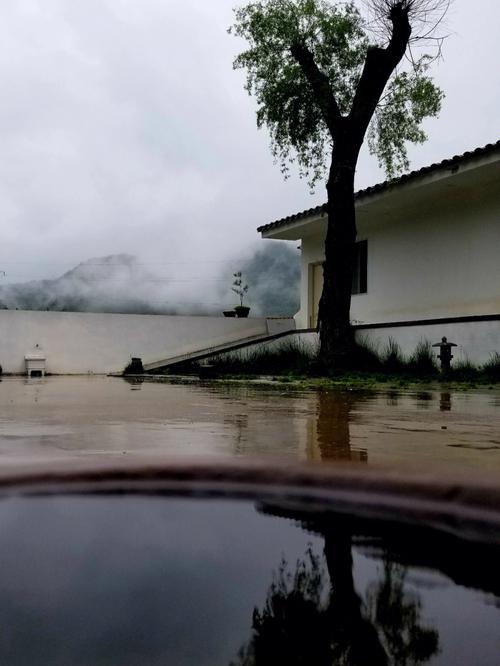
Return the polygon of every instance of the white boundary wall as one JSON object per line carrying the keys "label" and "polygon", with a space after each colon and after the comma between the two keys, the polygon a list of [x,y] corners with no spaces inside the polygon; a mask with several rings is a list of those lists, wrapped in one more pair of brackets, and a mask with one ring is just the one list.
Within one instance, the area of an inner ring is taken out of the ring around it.
{"label": "white boundary wall", "polygon": [[[47,359],[47,372],[54,374],[102,374],[122,371],[133,356],[141,357],[144,364],[252,337],[278,334],[293,328],[293,320],[256,318],[238,319],[211,317],[42,312],[4,310],[0,312],[0,363],[5,373],[25,374],[24,355],[41,350]],[[396,341],[405,355],[411,355],[421,339],[436,343],[444,336],[459,346],[454,351],[455,360],[469,360],[476,365],[488,361],[493,353],[500,352],[500,321],[476,321],[472,322],[420,325],[357,330],[357,340],[365,339],[377,349],[382,352],[390,337]],[[319,341],[315,332],[298,332],[297,337],[313,351]],[[266,343],[273,347],[296,339],[295,334]]]}
{"label": "white boundary wall", "polygon": [[259,318],[242,319],[214,317],[107,314],[17,311],[5,310],[0,312],[0,363],[5,373],[23,374],[25,370],[24,356],[33,353],[37,344],[46,357],[48,374],[101,374],[123,371],[133,355],[142,358],[144,364],[255,336],[278,332],[284,327],[293,328],[293,320],[276,321]]}

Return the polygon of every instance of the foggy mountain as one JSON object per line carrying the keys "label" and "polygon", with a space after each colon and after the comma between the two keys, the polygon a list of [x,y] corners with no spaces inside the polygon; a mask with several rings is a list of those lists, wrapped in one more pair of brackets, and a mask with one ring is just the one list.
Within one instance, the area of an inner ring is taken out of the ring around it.
{"label": "foggy mountain", "polygon": [[300,254],[294,244],[283,243],[276,241],[268,241],[248,259],[241,262],[242,280],[249,285],[248,302],[253,308],[253,314],[273,316],[287,316],[294,315],[300,308]]}
{"label": "foggy mountain", "polygon": [[8,285],[0,287],[0,309],[42,310],[86,312],[155,313],[163,310],[153,299],[158,286],[154,284],[154,276],[147,272],[133,255],[119,254],[98,258],[89,259],[56,279],[35,281]]}
{"label": "foggy mountain", "polygon": [[[153,314],[180,314],[219,315],[222,310],[237,304],[237,298],[231,291],[232,273],[219,275],[214,293],[210,293],[209,280],[202,288],[201,294],[199,285],[189,291],[189,286],[181,288],[174,279],[159,276],[147,268],[137,257],[127,254],[118,254],[104,257],[89,259],[57,278],[0,286],[0,309],[4,309]],[[257,251],[252,256],[234,262],[235,270],[242,270],[244,281],[249,284],[248,301],[252,308],[252,314],[278,315],[283,314],[294,314],[298,308],[299,257],[297,252],[286,245],[275,243]]]}

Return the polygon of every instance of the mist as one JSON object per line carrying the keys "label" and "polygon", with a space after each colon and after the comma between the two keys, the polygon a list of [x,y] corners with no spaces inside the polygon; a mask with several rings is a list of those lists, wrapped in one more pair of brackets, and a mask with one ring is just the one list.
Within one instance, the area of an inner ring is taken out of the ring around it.
{"label": "mist", "polygon": [[223,267],[216,268],[212,277],[187,277],[183,274],[166,276],[159,273],[157,265],[145,263],[132,254],[117,254],[89,259],[55,279],[10,284],[0,287],[0,309],[143,314],[194,315],[218,315],[237,304],[237,298],[231,290],[234,272],[241,269],[244,282],[249,285],[247,302],[252,308],[251,314],[263,316],[293,315],[299,308],[300,259],[298,251],[288,243],[270,242],[246,255],[223,262]]}
{"label": "mist", "polygon": [[268,241],[248,259],[242,262],[241,268],[243,281],[249,285],[248,303],[253,309],[255,314],[271,316],[289,316],[296,313],[300,306],[300,253],[297,249],[295,243],[288,244],[277,241]]}
{"label": "mist", "polygon": [[[198,309],[216,311],[221,297],[234,306],[230,289],[231,270],[245,270],[241,262],[255,250],[258,226],[325,202],[326,194],[322,185],[313,197],[293,166],[290,179],[285,182],[270,153],[268,131],[256,131],[255,102],[244,90],[244,74],[232,70],[232,60],[244,45],[226,33],[233,19],[234,0],[209,3],[201,0],[85,0],[4,0],[0,6],[0,76],[3,94],[0,109],[0,269],[7,273],[1,284],[58,279],[88,258],[127,254],[138,257],[129,286],[144,300],[134,276],[149,268],[156,279],[170,278],[169,285],[144,282],[155,295],[145,301],[155,309],[182,310],[196,301]],[[414,169],[497,140],[499,132],[498,39],[499,3],[492,0],[476,2],[454,2],[448,16],[451,34],[444,45],[443,59],[431,69],[446,94],[442,115],[425,123],[429,142],[409,149]],[[373,158],[363,149],[356,175],[357,188],[385,179]],[[186,282],[181,282],[180,270],[186,262]],[[254,300],[254,284],[249,284],[249,301]],[[115,303],[123,296],[114,284]],[[151,303],[158,298],[170,303]]]}

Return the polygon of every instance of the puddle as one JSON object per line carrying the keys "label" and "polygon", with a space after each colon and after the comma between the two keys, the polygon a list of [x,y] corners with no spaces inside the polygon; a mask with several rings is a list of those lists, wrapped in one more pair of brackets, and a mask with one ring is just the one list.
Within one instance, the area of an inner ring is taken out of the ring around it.
{"label": "puddle", "polygon": [[20,498],[0,500],[1,568],[0,624],[4,638],[0,643],[0,662],[11,665],[45,664],[149,666],[155,664],[211,666],[266,666],[270,664],[334,664],[479,664],[486,666],[497,664],[500,651],[500,587],[497,574],[499,547],[474,544],[443,534],[364,524],[330,514],[302,513],[300,507],[280,506],[279,501],[248,501],[124,495]]}
{"label": "puddle", "polygon": [[31,381],[18,378],[6,378],[0,384],[0,462],[31,457],[138,454],[213,455],[256,457],[276,456],[292,460],[353,461],[370,465],[434,466],[439,464],[500,472],[500,450],[498,446],[500,427],[500,390],[466,392],[385,390],[372,392],[298,391],[292,388],[218,383],[195,383],[173,384],[146,382],[140,383],[100,377],[58,377]]}
{"label": "puddle", "polygon": [[[14,666],[25,664],[85,664],[237,666],[360,664],[497,664],[500,651],[499,546],[462,540],[458,534],[397,526],[324,512],[319,515],[273,496],[242,500],[139,495],[47,496],[0,498],[0,624],[5,640],[0,640],[0,662]],[[0,463],[139,454],[248,457],[355,463],[361,465],[459,469],[500,474],[500,391],[443,392],[437,391],[299,391],[262,385],[130,383],[117,379],[69,377],[30,381],[9,377],[0,383]]]}

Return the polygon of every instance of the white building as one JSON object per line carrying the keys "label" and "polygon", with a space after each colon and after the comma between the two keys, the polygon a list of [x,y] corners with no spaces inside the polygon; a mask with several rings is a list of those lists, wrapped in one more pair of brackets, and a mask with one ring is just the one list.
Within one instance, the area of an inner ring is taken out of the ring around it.
{"label": "white building", "polygon": [[[410,353],[422,338],[437,342],[444,334],[459,345],[458,354],[475,362],[484,362],[493,352],[500,352],[500,142],[487,146],[421,169],[399,178],[356,192],[358,238],[358,254],[351,309],[352,323],[368,338],[380,344],[390,336],[399,342],[405,352]],[[322,267],[327,220],[324,205],[282,219],[259,228],[263,238],[301,241],[302,254],[301,308],[296,317],[297,329],[312,329],[316,327],[318,306],[323,284]]]}

